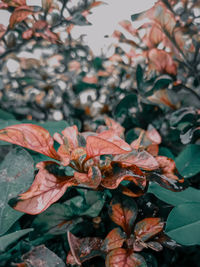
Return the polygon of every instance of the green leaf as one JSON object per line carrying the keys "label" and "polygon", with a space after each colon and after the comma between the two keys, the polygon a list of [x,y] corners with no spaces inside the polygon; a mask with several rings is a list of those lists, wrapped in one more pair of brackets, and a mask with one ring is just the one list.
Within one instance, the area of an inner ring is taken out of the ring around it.
{"label": "green leaf", "polygon": [[33,231],[33,228],[29,228],[27,229],[21,230],[5,235],[0,237],[0,252],[4,252],[7,248],[9,246],[13,243],[17,241],[17,240],[25,235],[30,232]]}
{"label": "green leaf", "polygon": [[183,191],[179,192],[173,192],[162,187],[154,183],[151,183],[148,189],[148,193],[152,193],[161,200],[165,202],[174,206],[176,206],[184,203],[193,202],[199,202],[200,204],[200,190],[190,187]]}
{"label": "green leaf", "polygon": [[60,258],[54,253],[43,245],[35,247],[33,250],[32,250],[22,256],[22,258],[28,266],[32,266],[53,267],[64,267],[66,266],[62,259]]}
{"label": "green leaf", "polygon": [[199,232],[200,226],[200,203],[185,203],[174,208],[170,213],[168,217],[165,231],[168,236],[173,239],[177,242],[183,245],[200,245],[200,230]]}
{"label": "green leaf", "polygon": [[30,186],[32,182],[34,177],[34,173],[33,160],[29,153],[25,150],[21,148],[17,148],[12,150],[11,150],[4,160],[0,165],[0,235],[4,234],[23,214],[23,213],[17,211],[11,208],[8,204],[10,199],[27,190]]}
{"label": "green leaf", "polygon": [[132,94],[126,95],[118,104],[115,109],[115,115],[120,117],[123,114],[127,114],[129,109],[133,107],[138,107],[137,95],[133,93]]}
{"label": "green leaf", "polygon": [[0,120],[15,120],[15,116],[12,114],[8,112],[1,109],[0,110]]}
{"label": "green leaf", "polygon": [[54,204],[45,211],[37,216],[33,222],[32,226],[35,230],[31,234],[31,238],[34,239],[39,236],[41,236],[47,233],[54,235],[63,234],[67,232],[65,231],[70,231],[74,226],[82,220],[80,217],[84,215],[90,217],[94,217],[98,216],[105,202],[105,198],[104,194],[99,192],[94,191],[81,190],[83,195],[74,197],[68,200],[61,204],[59,203]]}
{"label": "green leaf", "polygon": [[175,160],[175,156],[173,154],[168,148],[164,147],[159,147],[159,155],[164,156],[165,156],[174,160]]}
{"label": "green leaf", "polygon": [[179,154],[175,161],[177,169],[184,178],[188,178],[193,176],[199,173],[200,171],[200,145],[190,144],[192,145],[187,145],[183,151]]}
{"label": "green leaf", "polygon": [[172,78],[168,75],[162,75],[158,77],[155,81],[153,85],[152,91],[153,89],[153,91],[158,90],[165,88],[172,82]]}
{"label": "green leaf", "polygon": [[143,90],[143,79],[144,73],[142,67],[138,64],[136,71],[136,74],[137,86],[139,90]]}

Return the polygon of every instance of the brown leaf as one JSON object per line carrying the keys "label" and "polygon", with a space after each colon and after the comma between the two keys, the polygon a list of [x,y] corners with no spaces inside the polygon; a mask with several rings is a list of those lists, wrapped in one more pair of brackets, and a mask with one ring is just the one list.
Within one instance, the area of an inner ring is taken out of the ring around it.
{"label": "brown leaf", "polygon": [[[101,249],[102,242],[103,240],[99,238],[94,237],[78,238],[72,234],[73,233],[68,232],[68,240],[70,248],[71,253],[73,256],[75,260],[76,264],[81,265],[81,263],[85,261],[94,257],[99,256],[102,254]],[[68,255],[67,263],[69,263],[68,260],[72,261],[72,257]]]}
{"label": "brown leaf", "polygon": [[13,13],[11,14],[10,18],[9,25],[11,29],[18,23],[26,19],[27,17],[35,12],[33,7],[31,7],[24,5],[25,6],[21,6],[15,9]]}
{"label": "brown leaf", "polygon": [[104,240],[103,244],[102,245],[102,250],[107,252],[117,248],[121,248],[126,238],[126,234],[119,228],[113,228],[115,229],[111,230]]}
{"label": "brown leaf", "polygon": [[137,216],[137,207],[135,201],[131,198],[123,195],[121,196],[115,196],[111,202],[110,204],[109,211],[109,215],[112,220],[117,224],[123,228],[127,235],[130,235],[132,230],[133,225]]}
{"label": "brown leaf", "polygon": [[129,250],[121,248],[118,248],[113,250],[107,255],[106,260],[106,267],[147,267],[146,263],[143,257],[136,253],[135,253],[131,250]]}

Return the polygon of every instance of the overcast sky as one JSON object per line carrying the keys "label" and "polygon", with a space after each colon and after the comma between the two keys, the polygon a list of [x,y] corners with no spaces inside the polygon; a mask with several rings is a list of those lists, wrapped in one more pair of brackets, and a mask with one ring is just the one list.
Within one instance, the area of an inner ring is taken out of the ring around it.
{"label": "overcast sky", "polygon": [[[108,46],[111,41],[103,36],[107,35],[111,35],[115,29],[120,29],[118,22],[126,19],[130,20],[130,16],[135,13],[137,13],[148,9],[152,7],[156,0],[104,0],[108,5],[102,5],[92,10],[93,14],[88,16],[88,20],[92,23],[92,26],[76,26],[73,30],[72,34],[77,37],[81,34],[86,34],[87,38],[86,39],[90,47],[91,47],[95,54],[99,54],[102,48]],[[2,10],[0,13],[0,23],[8,25],[9,21],[9,12]],[[41,0],[27,0],[27,4],[37,5],[41,5]],[[71,0],[72,3],[77,0]]]}

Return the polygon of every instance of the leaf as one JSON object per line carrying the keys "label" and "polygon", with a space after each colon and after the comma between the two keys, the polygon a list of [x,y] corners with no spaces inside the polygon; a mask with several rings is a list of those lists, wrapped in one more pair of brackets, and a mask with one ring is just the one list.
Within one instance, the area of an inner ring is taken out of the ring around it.
{"label": "leaf", "polygon": [[102,179],[101,184],[102,186],[110,189],[114,189],[117,188],[120,183],[124,180],[132,182],[143,190],[145,189],[146,185],[146,178],[144,173],[135,165],[133,165],[129,167],[123,166],[123,164],[116,162],[113,161],[112,164],[112,172],[111,172],[107,175],[106,173],[105,178]]}
{"label": "leaf", "polygon": [[[127,153],[127,150],[121,148],[120,146],[120,142],[123,143],[125,143],[122,139],[117,136],[117,142],[116,142],[118,145],[111,141],[108,141],[103,138],[95,136],[88,136],[86,140],[86,147],[87,159],[98,156],[108,154],[116,155],[117,154],[122,154]],[[127,147],[128,146],[124,147],[127,148]]]}
{"label": "leaf", "polygon": [[24,6],[17,7],[11,15],[10,17],[9,24],[10,28],[12,29],[17,23],[21,22],[27,18],[27,17],[35,12],[34,7],[32,7],[24,5]]}
{"label": "leaf", "polygon": [[34,214],[38,214],[47,209],[48,207],[59,199],[60,199],[67,189],[67,188],[77,184],[73,178],[74,177],[69,177],[65,176],[64,171],[59,170],[59,165],[51,161],[41,162],[36,166],[39,170],[38,174],[37,174],[33,183],[29,189],[24,193],[20,194],[17,198],[10,200],[9,204],[15,209],[19,211],[34,215]]}
{"label": "leaf", "polygon": [[157,90],[163,89],[169,86],[169,84],[173,83],[172,82],[172,78],[168,75],[162,75],[158,77],[154,82],[152,90],[154,91]]}
{"label": "leaf", "polygon": [[111,230],[104,240],[104,241],[101,248],[102,250],[107,252],[117,248],[121,248],[126,238],[126,234],[119,228],[113,228],[115,229]]}
{"label": "leaf", "polygon": [[143,85],[144,72],[141,66],[138,64],[137,66],[136,73],[136,77],[138,90],[141,90],[142,91],[144,86]]}
{"label": "leaf", "polygon": [[41,245],[34,248],[30,251],[22,256],[23,261],[26,263],[26,266],[32,266],[53,267],[64,267],[66,266],[62,259],[60,258],[54,253],[43,245]]}
{"label": "leaf", "polygon": [[200,243],[200,230],[199,232],[200,224],[200,212],[199,214],[200,207],[200,203],[185,203],[174,208],[170,213],[167,219],[166,229],[165,230],[166,234],[176,241],[182,245],[190,246],[193,245],[199,245]]}
{"label": "leaf", "polygon": [[192,177],[200,172],[200,145],[190,144],[192,145],[187,145],[184,149],[178,156],[175,161],[176,163],[177,168],[182,176],[186,178]]}
{"label": "leaf", "polygon": [[94,237],[89,238],[91,237],[82,238],[80,239],[73,235],[72,233],[68,232],[68,240],[70,248],[70,250],[74,258],[76,263],[79,265],[83,262],[94,257],[103,255],[102,254],[101,249],[102,239]]}
{"label": "leaf", "polygon": [[31,184],[33,180],[34,176],[34,166],[33,168],[34,163],[29,153],[23,149],[19,148],[11,150],[4,160],[0,165],[0,235],[4,234],[23,214],[12,209],[8,204],[9,200],[28,188]]}
{"label": "leaf", "polygon": [[30,124],[21,124],[17,125],[9,126],[1,130],[0,131],[0,140],[19,145],[43,154],[49,157],[59,160],[59,156],[58,155],[54,148],[54,141],[47,130],[39,126]]}
{"label": "leaf", "polygon": [[154,183],[151,183],[148,189],[148,193],[152,193],[161,200],[165,202],[174,206],[190,202],[200,202],[200,190],[190,187],[181,192],[173,192],[161,187],[158,185]]}
{"label": "leaf", "polygon": [[126,164],[127,166],[136,165],[136,166],[145,170],[151,171],[159,168],[158,162],[156,160],[152,155],[145,151],[137,152],[139,151],[134,150],[133,151],[124,155],[118,155],[114,157],[113,161],[120,162]]}
{"label": "leaf", "polygon": [[138,105],[137,95],[132,93],[133,94],[126,95],[118,104],[115,109],[115,114],[117,117],[121,117],[122,114],[128,114],[128,110],[133,107],[137,107]]}
{"label": "leaf", "polygon": [[130,252],[127,250],[122,248],[118,248],[113,250],[107,255],[106,260],[106,267],[143,267],[147,267],[147,265],[143,257],[138,254],[131,251]]}
{"label": "leaf", "polygon": [[160,218],[146,218],[136,224],[134,230],[134,232],[136,239],[139,239],[145,242],[163,230],[164,224],[161,220]]}
{"label": "leaf", "polygon": [[17,7],[26,5],[26,0],[2,0],[2,1],[12,7]]}
{"label": "leaf", "polygon": [[77,182],[79,184],[85,187],[93,188],[96,189],[99,185],[101,182],[101,172],[97,166],[91,166],[93,167],[89,167],[88,173],[84,173],[76,172],[74,174],[74,178]]}
{"label": "leaf", "polygon": [[15,118],[13,114],[1,109],[0,110],[0,116],[1,120],[15,120]]}
{"label": "leaf", "polygon": [[30,232],[33,231],[33,228],[27,228],[29,229],[25,229],[14,232],[0,237],[0,252],[3,252],[12,244],[25,235]]}
{"label": "leaf", "polygon": [[108,212],[110,217],[117,225],[121,226],[128,236],[129,235],[130,235],[134,223],[137,216],[137,207],[135,201],[131,198],[123,195],[121,196],[115,196],[111,202],[109,207],[109,211]]}

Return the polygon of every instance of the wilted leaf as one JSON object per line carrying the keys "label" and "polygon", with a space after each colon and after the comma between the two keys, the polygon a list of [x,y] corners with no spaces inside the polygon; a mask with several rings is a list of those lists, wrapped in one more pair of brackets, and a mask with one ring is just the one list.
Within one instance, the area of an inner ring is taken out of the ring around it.
{"label": "wilted leaf", "polygon": [[68,240],[71,252],[77,264],[79,265],[83,262],[94,257],[102,255],[101,248],[102,242],[103,240],[99,238],[93,237],[82,238],[80,239],[73,235],[72,233],[68,232]]}
{"label": "wilted leaf", "polygon": [[143,267],[147,267],[147,265],[143,257],[136,253],[133,253],[133,251],[130,251],[122,248],[118,248],[113,250],[107,255],[106,260],[106,267]]}
{"label": "wilted leaf", "polygon": [[1,130],[0,131],[0,140],[8,142],[19,145],[43,154],[49,157],[60,160],[59,159],[59,157],[53,146],[54,145],[54,141],[47,130],[39,126],[30,124],[21,124],[17,125],[9,126]]}
{"label": "wilted leaf", "polygon": [[45,210],[52,204],[58,200],[64,194],[68,187],[76,185],[76,183],[73,177],[69,177],[65,176],[64,171],[59,170],[59,165],[54,162],[48,161],[46,162],[41,162],[37,164],[37,168],[39,168],[39,172],[38,172],[32,185],[29,190],[24,193],[20,195],[15,199],[12,199],[9,204],[16,210],[30,214],[38,214]]}
{"label": "wilted leaf", "polygon": [[31,184],[33,180],[34,176],[34,163],[31,157],[28,152],[20,148],[15,149],[10,151],[10,153],[6,156],[4,160],[0,166],[0,215],[1,213],[0,220],[0,235],[4,234],[23,214],[12,209],[8,204],[9,200],[28,188]]}
{"label": "wilted leaf", "polygon": [[109,209],[109,214],[111,218],[113,221],[114,222],[123,228],[123,230],[128,234],[126,235],[130,235],[134,223],[137,216],[137,207],[135,201],[131,198],[123,195],[117,197],[117,196],[111,201]]}

